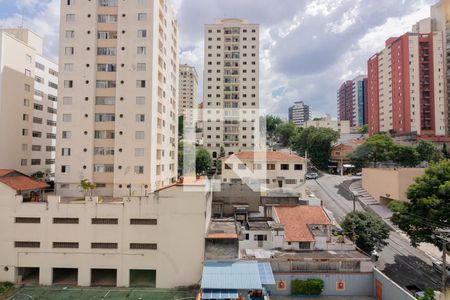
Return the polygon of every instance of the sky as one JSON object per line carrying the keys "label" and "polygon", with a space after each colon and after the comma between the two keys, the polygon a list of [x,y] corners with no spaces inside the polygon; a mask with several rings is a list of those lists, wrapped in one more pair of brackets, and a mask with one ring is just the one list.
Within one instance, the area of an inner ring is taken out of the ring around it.
{"label": "sky", "polygon": [[[180,30],[180,63],[186,63],[195,66],[199,75],[199,102],[202,97],[203,49],[203,26],[223,18],[243,18],[260,25],[260,106],[268,112],[286,119],[288,108],[293,102],[301,100],[312,107],[313,116],[317,117],[329,114],[336,118],[336,92],[342,82],[366,73],[367,59],[384,47],[384,41],[391,36],[396,36],[410,30],[412,25],[419,20],[429,16],[430,6],[438,0],[167,0],[172,2],[177,14]],[[59,28],[59,10],[60,0],[0,0],[0,26],[9,28],[23,25],[41,35],[45,41],[45,54],[57,61]]]}

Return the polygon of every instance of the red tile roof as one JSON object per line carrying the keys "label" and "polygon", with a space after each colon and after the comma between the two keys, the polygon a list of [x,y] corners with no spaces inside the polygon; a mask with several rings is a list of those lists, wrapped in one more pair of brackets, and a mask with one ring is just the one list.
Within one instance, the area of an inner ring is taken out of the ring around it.
{"label": "red tile roof", "polygon": [[208,233],[207,238],[218,239],[237,239],[238,237],[239,236],[235,233]]}
{"label": "red tile roof", "polygon": [[297,155],[284,152],[273,151],[269,151],[265,152],[261,151],[256,152],[252,151],[245,151],[241,152],[235,153],[234,154],[224,157],[225,160],[231,157],[235,157],[241,160],[264,161],[302,161],[305,159]]}
{"label": "red tile roof", "polygon": [[331,223],[321,206],[317,206],[299,205],[301,206],[289,207],[275,207],[275,210],[281,224],[283,224],[285,229],[285,241],[303,242],[314,241],[314,237],[309,228],[308,225],[330,225]]}
{"label": "red tile roof", "polygon": [[49,187],[45,182],[38,181],[17,171],[13,170],[5,169],[0,169],[0,182],[18,191],[22,191],[42,189]]}

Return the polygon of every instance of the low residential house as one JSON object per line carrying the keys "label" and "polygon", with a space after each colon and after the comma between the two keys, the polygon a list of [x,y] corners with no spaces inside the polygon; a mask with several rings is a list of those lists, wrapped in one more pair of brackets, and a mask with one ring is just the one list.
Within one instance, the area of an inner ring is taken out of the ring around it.
{"label": "low residential house", "polygon": [[222,182],[227,183],[245,183],[256,190],[261,190],[279,188],[300,189],[304,186],[306,167],[306,159],[291,153],[270,151],[266,152],[260,151],[246,151],[233,154],[222,159]]}
{"label": "low residential house", "polygon": [[349,155],[360,145],[362,145],[365,141],[361,139],[355,139],[344,143],[340,143],[333,146],[331,152],[330,160],[336,163],[336,172],[340,174],[344,174],[345,170],[350,170],[354,167],[350,163]]}
{"label": "low residential house", "polygon": [[211,206],[211,192],[207,179],[189,179],[169,185],[150,194],[120,198],[101,198],[96,196],[83,198],[65,198],[55,195],[40,196],[46,185],[18,172],[9,170],[0,170],[0,228],[7,228],[0,236],[0,281],[8,281],[21,284],[35,284],[46,285],[59,284],[81,286],[141,286],[167,288],[197,284],[201,276],[205,245],[205,236],[209,225]]}

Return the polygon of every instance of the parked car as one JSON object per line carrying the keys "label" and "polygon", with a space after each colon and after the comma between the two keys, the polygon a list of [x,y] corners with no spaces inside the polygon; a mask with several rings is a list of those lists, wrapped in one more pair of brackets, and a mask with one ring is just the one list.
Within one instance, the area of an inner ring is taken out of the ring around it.
{"label": "parked car", "polygon": [[309,173],[307,173],[305,177],[307,178],[305,179],[317,179],[319,177],[317,173],[313,172]]}
{"label": "parked car", "polygon": [[358,172],[353,175],[355,176],[360,176],[358,177],[362,176],[362,172]]}

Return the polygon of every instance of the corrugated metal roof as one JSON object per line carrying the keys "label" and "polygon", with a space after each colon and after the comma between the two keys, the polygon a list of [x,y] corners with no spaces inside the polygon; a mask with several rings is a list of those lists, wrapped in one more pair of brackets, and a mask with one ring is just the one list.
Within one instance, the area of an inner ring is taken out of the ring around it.
{"label": "corrugated metal roof", "polygon": [[266,262],[258,262],[258,266],[259,270],[261,283],[267,285],[275,285],[275,281],[270,263]]}
{"label": "corrugated metal roof", "polygon": [[204,263],[201,285],[202,290],[203,289],[262,289],[262,285],[257,261],[231,261],[224,262],[212,261]]}
{"label": "corrugated metal roof", "polygon": [[235,299],[239,297],[237,290],[226,290],[222,289],[214,290],[208,290],[208,289],[202,291],[202,299]]}

